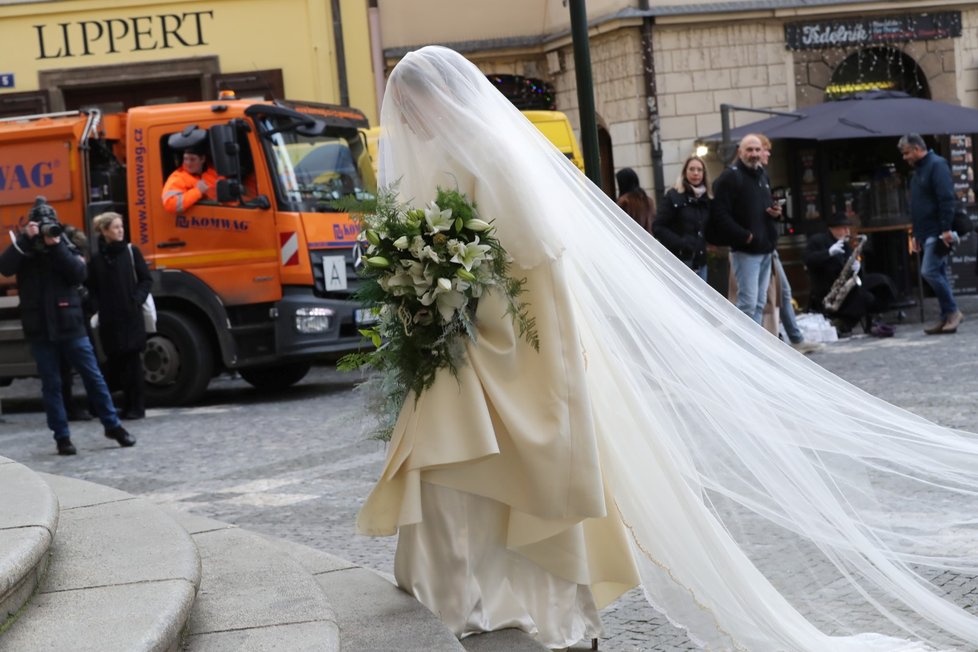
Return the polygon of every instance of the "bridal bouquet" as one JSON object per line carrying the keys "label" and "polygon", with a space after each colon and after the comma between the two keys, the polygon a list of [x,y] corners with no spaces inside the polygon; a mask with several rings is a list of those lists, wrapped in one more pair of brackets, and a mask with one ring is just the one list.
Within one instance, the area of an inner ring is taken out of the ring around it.
{"label": "bridal bouquet", "polygon": [[356,296],[366,304],[378,307],[378,326],[359,331],[373,342],[374,351],[350,354],[339,360],[338,369],[347,370],[368,366],[382,371],[378,379],[386,424],[377,437],[388,439],[404,400],[412,390],[417,397],[433,384],[437,371],[446,367],[455,375],[464,362],[465,340],[476,341],[475,311],[479,297],[489,292],[502,292],[508,301],[508,315],[514,320],[521,336],[537,350],[539,344],[534,322],[520,298],[525,280],[509,276],[510,258],[494,235],[494,226],[480,218],[476,206],[458,191],[438,188],[436,198],[423,209],[408,208],[397,201],[396,190],[381,191],[372,210],[351,210],[361,222],[360,243],[365,249],[361,271],[364,283]]}

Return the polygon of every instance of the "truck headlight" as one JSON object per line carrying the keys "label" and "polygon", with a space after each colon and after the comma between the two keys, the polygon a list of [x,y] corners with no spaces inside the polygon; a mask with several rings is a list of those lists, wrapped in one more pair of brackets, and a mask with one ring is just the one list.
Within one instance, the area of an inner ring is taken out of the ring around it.
{"label": "truck headlight", "polygon": [[306,334],[313,333],[321,333],[329,330],[330,326],[330,319],[334,313],[331,309],[323,307],[299,307],[295,313],[295,327],[298,332]]}

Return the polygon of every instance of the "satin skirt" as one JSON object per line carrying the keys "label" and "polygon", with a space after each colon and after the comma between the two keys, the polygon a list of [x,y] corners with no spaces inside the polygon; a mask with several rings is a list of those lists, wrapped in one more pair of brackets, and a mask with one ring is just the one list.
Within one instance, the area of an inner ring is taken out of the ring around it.
{"label": "satin skirt", "polygon": [[551,649],[565,648],[585,638],[599,637],[602,633],[601,623],[590,588],[557,576],[506,547],[504,538],[510,510],[505,504],[483,497],[428,483],[421,482],[421,496],[424,519],[419,523],[400,527],[395,562],[395,576],[399,586],[413,595],[437,616],[459,637],[507,628],[520,629]]}

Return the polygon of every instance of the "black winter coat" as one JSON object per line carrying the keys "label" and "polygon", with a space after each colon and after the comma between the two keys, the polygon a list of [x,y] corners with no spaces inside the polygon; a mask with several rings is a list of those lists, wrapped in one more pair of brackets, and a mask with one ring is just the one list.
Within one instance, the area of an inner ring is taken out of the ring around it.
{"label": "black winter coat", "polygon": [[99,336],[105,355],[110,356],[144,350],[146,342],[146,333],[142,313],[142,305],[151,290],[152,279],[142,254],[136,246],[132,246],[132,258],[129,253],[128,244],[124,242],[106,243],[100,235],[98,252],[92,259],[90,265],[91,271],[88,285],[91,291],[93,303],[99,315]]}
{"label": "black winter coat", "polygon": [[666,193],[660,204],[656,218],[652,226],[652,234],[678,258],[694,270],[703,267],[706,263],[706,241],[704,237],[704,230],[709,213],[710,198],[705,195],[698,197],[689,192],[681,193],[672,187]]}
{"label": "black winter coat", "polygon": [[29,239],[23,233],[17,240],[16,245],[12,244],[0,255],[0,274],[7,276],[16,276],[20,307],[20,313],[25,339],[30,342],[39,341],[69,341],[86,336],[85,321],[79,287],[86,277],[86,264],[75,248],[67,243],[63,237],[57,245],[36,248],[41,236]]}
{"label": "black winter coat", "polygon": [[[758,254],[774,252],[778,235],[775,220],[765,211],[773,205],[769,182],[766,174],[762,168],[751,169],[738,162],[725,170],[716,180],[713,187],[714,197],[711,205],[708,239],[712,244],[729,246],[736,251]],[[747,243],[751,233],[754,237]]]}

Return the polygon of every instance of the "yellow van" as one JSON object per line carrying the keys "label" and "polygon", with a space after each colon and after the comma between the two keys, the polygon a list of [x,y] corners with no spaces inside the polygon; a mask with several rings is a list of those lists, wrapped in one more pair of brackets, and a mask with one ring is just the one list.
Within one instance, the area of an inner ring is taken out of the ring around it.
{"label": "yellow van", "polygon": [[559,111],[527,110],[521,112],[529,120],[569,159],[583,172],[584,164],[582,153],[567,116]]}
{"label": "yellow van", "polygon": [[[540,130],[542,134],[583,172],[584,166],[582,153],[567,116],[559,111],[527,110],[522,112],[524,116]],[[380,135],[380,126],[360,130],[366,143],[366,148],[372,162],[373,170],[376,175],[379,162],[378,155],[378,142]]]}

